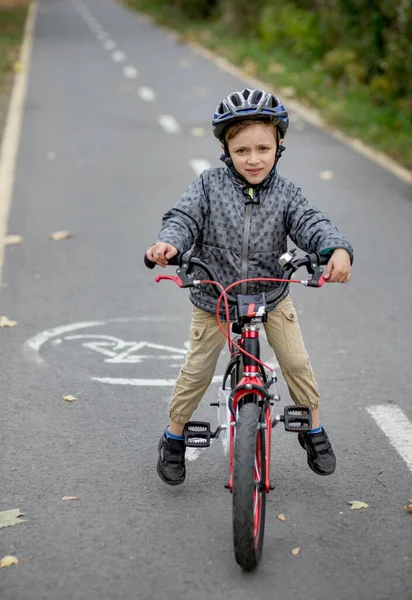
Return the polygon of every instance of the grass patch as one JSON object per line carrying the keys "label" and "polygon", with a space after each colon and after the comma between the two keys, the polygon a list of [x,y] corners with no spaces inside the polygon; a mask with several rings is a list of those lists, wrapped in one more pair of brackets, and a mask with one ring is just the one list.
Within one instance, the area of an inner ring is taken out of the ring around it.
{"label": "grass patch", "polygon": [[371,100],[372,92],[368,86],[360,83],[343,85],[333,81],[329,75],[317,68],[316,64],[312,64],[293,57],[283,49],[263,50],[258,40],[232,35],[227,26],[219,21],[199,21],[191,20],[178,9],[170,4],[160,5],[147,0],[122,0],[131,8],[150,14],[157,23],[173,28],[181,34],[183,39],[197,43],[212,50],[232,63],[240,67],[248,74],[258,78],[274,88],[286,88],[286,94],[281,97],[287,107],[288,96],[295,98],[309,107],[316,108],[326,123],[344,132],[347,136],[359,139],[377,150],[385,153],[406,167],[412,169],[412,113],[401,106],[383,101],[379,104]]}
{"label": "grass patch", "polygon": [[5,6],[0,6],[0,132],[2,131],[7,103],[12,82],[15,61],[18,59],[20,47],[23,35],[25,22],[27,15],[27,2],[17,2],[15,7],[11,2]]}

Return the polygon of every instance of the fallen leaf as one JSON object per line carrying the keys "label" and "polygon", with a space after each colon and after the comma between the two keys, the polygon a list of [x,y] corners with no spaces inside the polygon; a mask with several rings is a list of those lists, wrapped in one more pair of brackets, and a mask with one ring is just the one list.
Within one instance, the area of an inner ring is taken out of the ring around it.
{"label": "fallen leaf", "polygon": [[128,83],[123,83],[119,88],[119,92],[122,93],[129,93],[134,91],[134,86]]}
{"label": "fallen leaf", "polygon": [[7,316],[0,316],[0,328],[10,327],[8,328],[14,327],[18,324],[17,323],[16,321],[9,320]]}
{"label": "fallen leaf", "polygon": [[293,549],[292,549],[291,553],[295,556],[297,556],[300,552],[302,548],[303,547],[297,547]]}
{"label": "fallen leaf", "polygon": [[409,500],[410,504],[407,505],[403,507],[403,508],[407,510],[407,512],[411,512],[412,514],[412,499]]}
{"label": "fallen leaf", "polygon": [[72,236],[71,232],[67,231],[57,231],[52,233],[48,236],[51,240],[55,241],[59,241],[67,239],[72,237]]}
{"label": "fallen leaf", "polygon": [[338,349],[338,353],[344,355],[348,355],[349,353],[348,351],[344,349],[340,349],[339,351]]}
{"label": "fallen leaf", "polygon": [[296,93],[296,89],[293,87],[284,87],[286,88],[282,88],[282,92],[283,96],[290,98],[294,97]]}
{"label": "fallen leaf", "polygon": [[23,63],[20,61],[15,61],[13,65],[13,68],[14,72],[19,73],[23,71],[24,69]]}
{"label": "fallen leaf", "polygon": [[60,499],[64,501],[73,500],[80,500],[80,498],[76,496],[65,496]]}
{"label": "fallen leaf", "polygon": [[19,509],[11,509],[13,510],[4,511],[0,512],[0,528],[11,526],[20,523],[25,521],[19,517],[23,516]]}
{"label": "fallen leaf", "polygon": [[23,237],[20,235],[9,235],[4,238],[4,245],[12,245],[19,244],[23,242]]}
{"label": "fallen leaf", "polygon": [[283,521],[281,522],[286,522],[286,516],[282,513],[278,515],[277,515],[279,520]]}
{"label": "fallen leaf", "polygon": [[[192,66],[191,60],[186,58],[184,58],[180,61],[179,66],[179,67],[184,68],[188,68]],[[192,35],[188,35],[186,39],[188,40],[186,41],[196,41],[196,38]]]}
{"label": "fallen leaf", "polygon": [[67,402],[72,402],[77,400],[77,397],[71,396],[73,395],[69,395],[67,396],[63,396],[63,400]]}
{"label": "fallen leaf", "polygon": [[359,510],[357,509],[367,508],[369,505],[367,503],[360,501],[349,501],[348,504],[350,504],[352,509]]}
{"label": "fallen leaf", "polygon": [[284,65],[274,62],[269,65],[268,72],[272,74],[276,74],[283,73],[285,72],[285,68]]}
{"label": "fallen leaf", "polygon": [[320,171],[319,178],[322,180],[328,181],[334,178],[334,174],[333,171],[322,171],[321,173]]}
{"label": "fallen leaf", "polygon": [[193,127],[191,131],[192,135],[196,137],[201,137],[206,135],[206,131],[204,128],[200,127]]}
{"label": "fallen leaf", "polygon": [[8,555],[6,556],[4,556],[0,561],[0,568],[8,567],[19,563],[18,559],[16,556]]}

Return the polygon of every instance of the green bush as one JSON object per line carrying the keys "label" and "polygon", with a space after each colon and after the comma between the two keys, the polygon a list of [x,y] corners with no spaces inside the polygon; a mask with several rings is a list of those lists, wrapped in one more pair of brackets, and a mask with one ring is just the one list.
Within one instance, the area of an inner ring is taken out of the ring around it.
{"label": "green bush", "polygon": [[322,37],[319,33],[316,14],[302,9],[290,2],[277,2],[275,1],[263,8],[257,32],[264,48],[269,50],[277,46],[281,46],[289,50],[295,57],[311,60],[318,58],[322,55],[324,44]]}

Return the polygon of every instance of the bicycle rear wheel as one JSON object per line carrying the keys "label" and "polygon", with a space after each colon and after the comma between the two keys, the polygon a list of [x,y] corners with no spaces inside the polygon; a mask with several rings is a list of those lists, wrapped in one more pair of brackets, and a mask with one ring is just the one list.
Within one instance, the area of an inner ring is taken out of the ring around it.
{"label": "bicycle rear wheel", "polygon": [[259,563],[262,555],[265,521],[266,498],[265,481],[265,429],[261,427],[262,412],[256,402],[248,402],[240,408],[236,429],[236,435],[234,453],[233,486],[232,490],[233,498],[233,528],[235,557],[237,562],[245,571],[252,571]]}

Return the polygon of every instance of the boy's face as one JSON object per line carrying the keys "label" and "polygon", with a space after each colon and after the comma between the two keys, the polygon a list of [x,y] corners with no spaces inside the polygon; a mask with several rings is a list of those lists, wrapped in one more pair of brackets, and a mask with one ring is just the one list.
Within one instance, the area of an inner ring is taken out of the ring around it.
{"label": "boy's face", "polygon": [[261,183],[273,168],[276,154],[277,146],[274,127],[272,125],[260,124],[252,124],[227,142],[229,152],[235,168],[250,184],[257,184]]}

